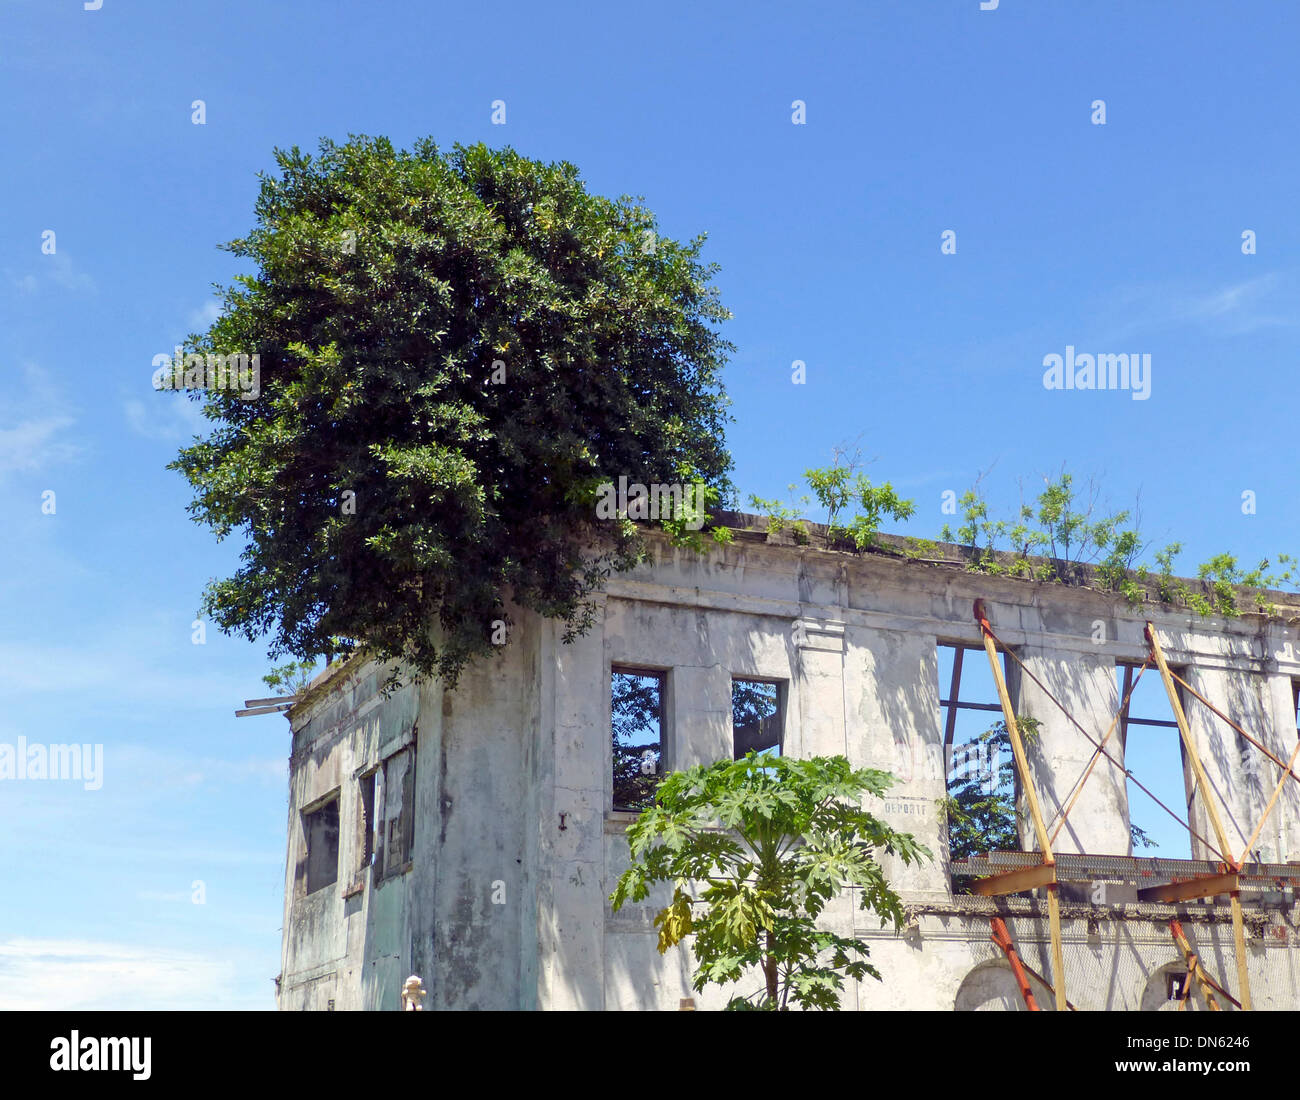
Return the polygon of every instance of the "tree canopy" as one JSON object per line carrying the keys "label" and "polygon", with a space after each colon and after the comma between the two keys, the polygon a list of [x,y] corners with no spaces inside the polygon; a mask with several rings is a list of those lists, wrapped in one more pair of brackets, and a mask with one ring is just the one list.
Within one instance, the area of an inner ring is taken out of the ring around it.
{"label": "tree canopy", "polygon": [[345,144],[322,142],[319,156],[276,150],[277,172],[262,175],[252,231],[223,247],[257,267],[222,290],[223,312],[209,330],[186,341],[188,355],[257,356],[258,395],[210,388],[203,397],[213,434],[183,449],[174,463],[195,491],[188,511],[222,538],[239,529],[248,539],[237,573],[207,586],[202,610],[226,632],[271,637],[271,654],[309,658],[364,643],[374,654],[453,681],[468,658],[491,651],[511,603],[564,621],[567,639],[591,625],[589,597],[612,572],[635,565],[641,547],[633,523],[599,521],[594,507],[601,486],[624,478],[643,484],[704,484],[712,500],[732,494],[723,435],[726,399],[718,376],[730,346],[715,329],[728,316],[700,258],[703,236],[682,243],[661,235],[654,215],[637,199],[592,195],[570,163],[547,164],[481,145],[442,151],[429,139],[401,152],[383,138],[354,137]]}

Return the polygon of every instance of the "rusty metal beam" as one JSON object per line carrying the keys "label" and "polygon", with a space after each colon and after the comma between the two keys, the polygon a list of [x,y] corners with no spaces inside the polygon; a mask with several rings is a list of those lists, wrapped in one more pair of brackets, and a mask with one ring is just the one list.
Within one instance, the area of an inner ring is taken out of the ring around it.
{"label": "rusty metal beam", "polygon": [[1170,929],[1175,941],[1182,952],[1190,975],[1197,979],[1210,1011],[1221,1011],[1212,991],[1213,983],[1201,964],[1198,955],[1193,952],[1180,923],[1177,919],[1170,919]]}
{"label": "rusty metal beam", "polygon": [[971,887],[974,893],[984,896],[996,896],[1016,893],[1043,886],[1056,885],[1056,868],[1051,863],[1034,867],[1005,873],[975,880]]}
{"label": "rusty metal beam", "polygon": [[991,919],[991,939],[1006,955],[1019,988],[1022,997],[1029,1011],[1041,1011],[1035,999],[1024,969],[1004,921],[998,915]]}
{"label": "rusty metal beam", "polygon": [[1139,900],[1144,902],[1171,903],[1231,893],[1239,888],[1239,875],[1235,872],[1229,872],[1224,874],[1209,876],[1137,890]]}

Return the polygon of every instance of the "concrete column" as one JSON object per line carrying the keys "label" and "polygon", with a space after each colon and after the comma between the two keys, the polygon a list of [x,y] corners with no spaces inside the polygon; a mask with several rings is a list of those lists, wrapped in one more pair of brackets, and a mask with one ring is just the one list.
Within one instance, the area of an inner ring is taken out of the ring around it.
{"label": "concrete column", "polygon": [[[1200,702],[1185,695],[1183,703],[1193,740],[1211,788],[1210,794],[1233,851],[1224,854],[1235,858],[1240,856],[1268,797],[1263,791],[1269,771],[1275,776],[1279,773],[1257,750]],[[1185,679],[1212,704],[1262,742],[1268,743],[1262,735],[1271,723],[1265,723],[1264,716],[1268,711],[1266,681],[1259,675],[1233,669],[1192,667],[1185,674]],[[1198,834],[1217,848],[1219,842],[1205,805],[1207,793],[1198,789],[1192,801],[1190,822]],[[1217,858],[1200,839],[1192,838],[1192,857],[1205,860]]]}
{"label": "concrete column", "polygon": [[[1009,678],[1016,690],[1011,694],[1018,713],[1038,720],[1038,740],[1026,737],[1026,754],[1049,835],[1090,761],[1096,748],[1034,681],[1011,662],[1013,671]],[[1065,651],[1027,645],[1016,652],[1027,668],[1047,688],[1095,742],[1101,743],[1119,707],[1113,656],[1099,652]],[[1131,854],[1126,779],[1122,770],[1102,756],[1094,766],[1053,845],[1055,853]],[[1022,797],[1020,831],[1023,847],[1036,850],[1039,846],[1027,804]],[[1122,764],[1123,750],[1118,729],[1105,744],[1106,752]]]}
{"label": "concrete column", "polygon": [[709,666],[678,666],[671,669],[668,678],[668,700],[665,708],[666,760],[665,771],[678,771],[697,765],[732,759],[733,751],[731,735],[731,674],[725,666],[716,664]]}
{"label": "concrete column", "polygon": [[802,757],[847,755],[844,705],[844,623],[829,620],[801,619],[796,621],[793,637],[797,657],[794,690],[797,694],[800,716],[800,743],[790,754]]}
{"label": "concrete column", "polygon": [[935,637],[854,627],[848,633],[845,667],[845,693],[848,711],[848,756],[853,766],[889,771],[897,781],[883,800],[870,800],[867,808],[897,830],[911,833],[931,850],[935,860],[907,867],[893,857],[885,857],[886,878],[894,889],[946,898],[949,894],[946,831],[936,803],[946,795],[946,778],[939,714],[936,643]]}
{"label": "concrete column", "polygon": [[[1265,858],[1278,861],[1300,860],[1300,784],[1288,779],[1271,816],[1265,824],[1256,847],[1266,853]],[[1289,759],[1297,744],[1295,697],[1291,677],[1285,674],[1273,674],[1268,679],[1272,738],[1264,741],[1285,764]],[[1281,773],[1280,769],[1266,763],[1261,767],[1266,797],[1270,795]],[[1300,775],[1300,760],[1292,770]]]}
{"label": "concrete column", "polygon": [[[805,758],[820,756],[848,756],[845,707],[845,625],[839,621],[802,618],[793,623],[792,640],[796,656],[792,693],[796,696],[799,715],[798,745],[790,748],[789,755]],[[818,925],[846,938],[853,937],[859,896],[854,892],[844,894],[832,900],[820,914]],[[849,981],[840,1002],[848,1011],[857,1009],[857,983]]]}
{"label": "concrete column", "polygon": [[539,895],[538,932],[541,944],[538,979],[540,1009],[604,1009],[604,951],[606,902],[613,885],[604,880],[604,829],[610,766],[610,679],[604,654],[603,609],[594,628],[568,645],[561,642],[553,623],[545,624],[547,643],[542,648],[543,681],[549,664],[554,678],[542,688],[540,733],[544,756],[537,764],[543,791],[538,822]]}

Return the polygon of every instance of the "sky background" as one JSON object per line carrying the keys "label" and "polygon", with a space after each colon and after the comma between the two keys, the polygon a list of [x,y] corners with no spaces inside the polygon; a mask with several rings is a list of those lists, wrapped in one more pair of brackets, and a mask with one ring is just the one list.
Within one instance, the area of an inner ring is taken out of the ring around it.
{"label": "sky background", "polygon": [[[1296,126],[1300,9],[1287,2],[1002,2],[991,12],[974,0],[826,3],[497,4],[106,0],[93,12],[70,0],[7,0],[0,12],[0,130],[8,164],[0,185],[0,740],[104,743],[104,787],[29,782],[0,785],[0,1007],[271,1007],[279,958],[287,801],[288,724],[279,716],[235,720],[234,707],[264,693],[265,647],[191,630],[203,584],[231,572],[239,550],[189,521],[184,480],[164,467],[201,423],[185,400],[151,390],[152,359],[215,316],[212,288],[241,270],[217,245],[250,229],[258,172],[272,167],[272,149],[359,133],[512,146],[532,158],[573,161],[595,192],[643,194],[669,236],[707,234],[736,352],[725,375],[736,417],[728,435],[742,492],[778,497],[837,443],[859,441],[870,473],[918,501],[908,533],[936,535],[943,491],[963,492],[981,473],[996,510],[1007,511],[1061,464],[1100,481],[1117,509],[1140,493],[1143,529],[1152,542],[1183,541],[1182,572],[1223,549],[1249,560],[1295,551],[1296,432],[1291,419],[1300,338]],[[1045,391],[1042,357],[1066,349],[1152,355],[1152,393]],[[956,231],[956,255],[940,253],[943,231]],[[506,125],[489,121],[495,99],[507,103]],[[793,100],[806,102],[806,125],[791,124]],[[791,384],[792,361],[806,363],[806,385]],[[1095,98],[1106,101],[1106,125],[1091,123]],[[1257,233],[1257,255],[1240,251],[1246,229]],[[205,101],[206,124],[191,123],[193,100]],[[1257,514],[1242,514],[1244,490],[1256,493]],[[44,491],[55,490],[56,514],[41,513]],[[54,230],[56,253],[42,254],[43,231]]]}

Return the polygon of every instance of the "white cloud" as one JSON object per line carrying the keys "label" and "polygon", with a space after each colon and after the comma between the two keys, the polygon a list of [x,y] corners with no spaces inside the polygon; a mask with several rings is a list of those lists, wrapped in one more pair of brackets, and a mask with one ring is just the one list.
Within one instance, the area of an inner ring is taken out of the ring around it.
{"label": "white cloud", "polygon": [[123,405],[123,412],[129,428],[137,434],[149,439],[166,442],[188,441],[195,435],[205,435],[211,425],[202,415],[199,404],[173,392],[157,396],[148,402],[136,398],[127,399]]}
{"label": "white cloud", "polygon": [[76,455],[78,449],[74,444],[59,438],[59,434],[75,423],[70,416],[50,416],[19,421],[13,428],[0,428],[0,476],[12,473],[42,470],[53,464],[67,460]]}
{"label": "white cloud", "polygon": [[217,318],[221,316],[222,310],[221,304],[215,300],[210,300],[197,309],[191,312],[188,319],[189,325],[197,331],[206,331]]}
{"label": "white cloud", "polygon": [[234,962],[174,949],[96,941],[16,938],[0,942],[0,1011],[242,1009],[273,1008],[270,992],[259,997],[248,991],[257,986],[238,982]]}
{"label": "white cloud", "polygon": [[1133,333],[1159,327],[1194,325],[1218,335],[1242,335],[1268,328],[1300,325],[1300,314],[1295,309],[1292,277],[1273,272],[1210,289],[1195,288],[1182,283],[1153,284],[1129,288],[1118,296],[1110,311],[1111,319],[1121,323],[1115,339],[1121,339]]}
{"label": "white cloud", "polygon": [[41,471],[75,458],[82,448],[65,437],[75,421],[67,402],[47,372],[33,364],[25,364],[23,371],[23,387],[0,395],[0,480],[11,474]]}
{"label": "white cloud", "polygon": [[96,282],[75,264],[62,250],[52,255],[40,255],[33,270],[19,277],[11,270],[5,272],[12,286],[20,292],[26,294],[36,293],[44,287],[51,286],[74,292],[93,293],[96,289]]}

